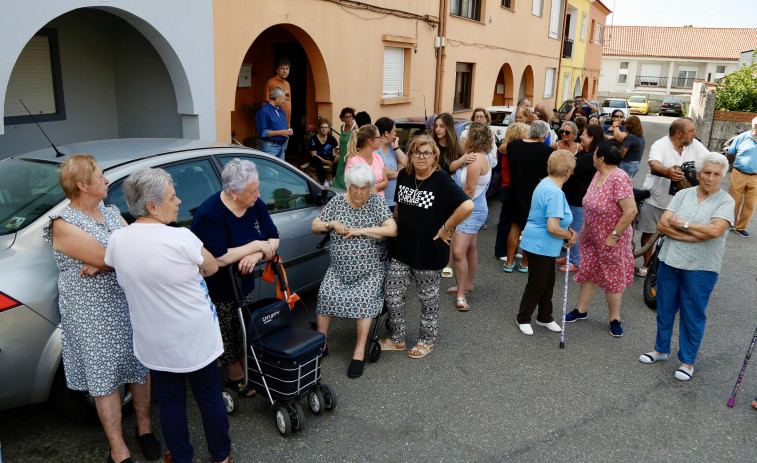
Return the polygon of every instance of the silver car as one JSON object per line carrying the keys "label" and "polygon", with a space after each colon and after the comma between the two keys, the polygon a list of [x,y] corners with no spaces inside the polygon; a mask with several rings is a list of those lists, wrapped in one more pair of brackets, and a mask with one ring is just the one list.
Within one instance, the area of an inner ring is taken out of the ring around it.
{"label": "silver car", "polygon": [[[90,414],[88,394],[67,390],[62,373],[60,319],[57,300],[57,269],[50,244],[43,240],[43,228],[49,224],[49,216],[63,209],[68,202],[58,184],[57,169],[64,157],[57,157],[53,149],[45,149],[0,161],[0,410],[52,399],[62,409],[70,414]],[[321,237],[311,234],[310,223],[335,193],[318,185],[298,169],[274,157],[245,147],[193,140],[171,139],[121,139],[72,144],[57,147],[63,155],[82,153],[92,154],[110,181],[107,203],[117,205],[126,219],[131,222],[121,185],[126,176],[140,167],[161,167],[172,175],[177,195],[182,200],[177,225],[188,227],[197,208],[208,197],[221,189],[220,174],[226,162],[236,157],[252,160],[257,164],[260,180],[260,193],[280,234],[281,243],[279,251],[287,270],[288,281],[293,290],[303,292],[319,285],[329,264],[327,249],[316,249]],[[274,293],[273,284],[257,284],[254,297],[266,297]]]}

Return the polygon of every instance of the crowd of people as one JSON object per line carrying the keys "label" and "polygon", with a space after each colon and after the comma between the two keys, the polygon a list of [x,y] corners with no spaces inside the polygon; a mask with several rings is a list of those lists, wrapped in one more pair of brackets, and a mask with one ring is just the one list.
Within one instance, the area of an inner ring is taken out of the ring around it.
{"label": "crowd of people", "polygon": [[[429,133],[415,136],[402,151],[393,120],[382,116],[373,125],[368,115],[347,107],[340,112],[339,140],[330,135],[331,123],[323,116],[311,146],[319,183],[328,182],[325,167],[332,167],[331,185],[347,191],[334,197],[311,224],[313,234],[330,234],[330,264],[317,296],[317,330],[327,336],[332,316],[356,320],[356,341],[347,375],[355,379],[363,374],[366,342],[372,319],[387,308],[389,336],[379,342],[384,351],[406,351],[409,358],[421,359],[434,350],[439,330],[441,278],[454,276],[456,285],[448,289],[458,311],[467,312],[479,261],[477,236],[488,218],[487,191],[495,168],[501,173],[499,222],[494,253],[506,274],[516,271],[529,274],[515,319],[520,332],[532,336],[531,319],[554,333],[563,330],[553,317],[552,297],[557,271],[573,272],[580,287],[577,306],[565,317],[568,323],[587,319],[590,302],[597,287],[605,291],[610,335],[623,336],[620,313],[623,292],[646,267],[635,269],[632,245],[634,229],[647,241],[656,230],[665,235],[658,278],[657,335],[653,350],[638,357],[647,365],[668,359],[675,313],[680,317],[678,380],[691,380],[705,325],[707,303],[720,271],[728,227],[743,237],[756,200],[753,177],[757,172],[757,123],[730,148],[739,177],[729,194],[718,187],[729,166],[726,157],[709,151],[695,139],[694,123],[685,118],[674,120],[666,136],[652,144],[644,187],[651,193],[638,212],[630,179],[638,172],[645,143],[639,118],[615,117],[605,128],[591,119],[592,107],[580,100],[555,134],[542,107],[531,111],[527,100],[521,101],[503,141],[493,139],[488,111],[477,107],[459,139],[452,114],[442,113],[428,121]],[[196,210],[190,230],[167,226],[176,220],[180,202],[169,174],[160,168],[142,168],[124,181],[125,200],[136,221],[128,226],[114,206],[102,207],[109,183],[91,155],[67,156],[59,171],[60,183],[71,204],[53,217],[44,237],[52,243],[58,268],[64,367],[69,388],[90,391],[110,445],[109,461],[131,461],[121,430],[119,386],[129,384],[137,414],[137,437],[146,459],[157,459],[162,451],[150,424],[150,384],[154,384],[169,461],[192,461],[186,410],[186,381],[190,385],[202,418],[208,449],[217,463],[230,460],[229,425],[221,395],[218,367],[225,367],[229,386],[246,398],[257,393],[243,382],[241,328],[232,311],[236,299],[229,273],[217,270],[234,265],[241,271],[242,298],[251,299],[256,264],[273,257],[282,243],[259,192],[260,181],[253,161],[233,159],[222,170],[222,190],[212,195]],[[421,308],[419,330],[414,344],[406,326],[406,290],[414,280]],[[267,118],[285,119],[280,85],[273,87]],[[698,185],[676,190],[686,162],[692,162]],[[275,127],[267,133],[276,155],[284,152]]]}

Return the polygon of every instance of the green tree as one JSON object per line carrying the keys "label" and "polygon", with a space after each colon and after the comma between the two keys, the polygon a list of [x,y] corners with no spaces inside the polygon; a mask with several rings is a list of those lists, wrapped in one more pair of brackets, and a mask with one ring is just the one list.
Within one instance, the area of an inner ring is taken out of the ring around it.
{"label": "green tree", "polygon": [[730,111],[757,112],[757,65],[754,55],[750,65],[743,66],[733,73],[725,77],[724,82],[716,91],[716,109]]}

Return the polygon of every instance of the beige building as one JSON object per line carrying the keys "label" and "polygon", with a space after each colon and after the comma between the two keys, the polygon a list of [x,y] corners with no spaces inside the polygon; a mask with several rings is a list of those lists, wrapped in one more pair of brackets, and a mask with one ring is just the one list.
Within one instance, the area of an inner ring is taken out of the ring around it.
{"label": "beige building", "polygon": [[255,134],[254,113],[265,99],[264,88],[267,79],[274,75],[274,61],[284,56],[293,63],[288,80],[292,88],[292,127],[300,131],[321,116],[331,119],[335,128],[339,128],[338,116],[342,107],[349,106],[369,113],[374,120],[381,116],[396,118],[452,111],[457,117],[469,117],[471,109],[478,106],[513,104],[519,97],[528,96],[534,103],[545,102],[548,108],[554,104],[561,47],[565,0],[374,0],[370,3],[347,0],[282,0],[276,1],[214,0],[213,11],[217,139],[227,142],[233,129],[240,140]]}

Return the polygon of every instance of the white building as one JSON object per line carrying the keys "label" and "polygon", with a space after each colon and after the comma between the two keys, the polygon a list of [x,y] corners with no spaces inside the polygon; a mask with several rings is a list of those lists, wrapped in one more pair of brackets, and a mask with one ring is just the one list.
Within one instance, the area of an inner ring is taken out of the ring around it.
{"label": "white building", "polygon": [[736,70],[741,51],[757,47],[757,29],[736,29],[680,27],[614,26],[608,26],[606,30],[599,84],[599,92],[642,92],[650,94],[690,94],[695,79],[713,81]]}
{"label": "white building", "polygon": [[41,0],[8,0],[0,5],[0,97],[0,110],[5,123],[0,127],[0,159],[49,145],[19,101],[23,101],[55,144],[66,144],[86,140],[140,137],[177,137],[215,139],[214,55],[211,0],[194,0],[189,8],[184,0],[136,1],[82,0],[51,1]]}

